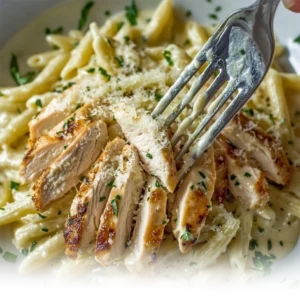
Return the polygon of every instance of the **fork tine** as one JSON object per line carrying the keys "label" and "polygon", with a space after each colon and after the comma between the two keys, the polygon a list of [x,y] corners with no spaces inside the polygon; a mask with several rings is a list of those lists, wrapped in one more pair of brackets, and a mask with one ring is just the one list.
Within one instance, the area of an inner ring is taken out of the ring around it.
{"label": "fork tine", "polygon": [[154,119],[160,115],[174,99],[177,95],[187,83],[207,60],[206,55],[206,49],[202,49],[196,56],[192,61],[184,70],[179,77],[172,86],[167,92],[157,105],[151,115]]}
{"label": "fork tine", "polygon": [[201,133],[207,125],[222,107],[233,93],[236,89],[235,85],[229,82],[228,84],[221,94],[209,107],[207,113],[203,119],[201,121],[199,125],[194,132],[190,137],[176,157],[176,162],[178,162],[188,150],[191,145]]}
{"label": "fork tine", "polygon": [[165,122],[165,127],[169,127],[188,104],[193,100],[195,96],[212,75],[215,70],[215,65],[214,63],[210,63],[207,67],[202,73],[194,82],[188,92],[185,96],[181,102],[176,108],[168,117]]}
{"label": "fork tine", "polygon": [[[222,86],[226,81],[227,79],[225,72],[221,72],[213,82],[208,88],[204,95],[202,99],[197,100],[194,105],[192,114],[182,121],[178,128],[174,134],[171,140],[171,143],[173,147],[177,144],[180,139],[186,132],[188,128],[193,122],[203,111],[203,110],[208,103],[211,99]],[[203,101],[202,103],[200,102]]]}
{"label": "fork tine", "polygon": [[244,105],[251,96],[251,92],[245,92],[243,89],[234,99],[229,105],[221,114],[217,119],[201,137],[189,155],[191,158],[186,160],[183,168],[178,173],[180,179],[185,174],[194,163],[205,151],[214,141],[215,139],[221,132],[224,128],[233,118]]}

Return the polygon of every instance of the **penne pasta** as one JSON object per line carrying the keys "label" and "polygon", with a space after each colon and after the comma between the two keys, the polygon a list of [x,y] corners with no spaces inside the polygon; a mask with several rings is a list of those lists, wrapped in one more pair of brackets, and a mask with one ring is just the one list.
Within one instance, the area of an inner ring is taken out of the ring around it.
{"label": "penne pasta", "polygon": [[64,240],[63,235],[61,231],[59,231],[53,236],[41,242],[37,240],[37,246],[35,250],[29,253],[29,255],[25,258],[21,264],[20,269],[20,273],[27,273],[35,270],[46,264],[47,262],[56,257],[60,254],[63,253],[65,245],[64,244]]}

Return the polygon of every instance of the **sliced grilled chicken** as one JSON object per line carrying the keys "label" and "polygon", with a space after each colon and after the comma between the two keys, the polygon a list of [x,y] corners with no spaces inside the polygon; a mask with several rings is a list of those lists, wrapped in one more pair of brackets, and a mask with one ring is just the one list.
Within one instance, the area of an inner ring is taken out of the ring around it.
{"label": "sliced grilled chicken", "polygon": [[196,243],[211,207],[211,201],[214,190],[216,175],[215,169],[214,152],[211,146],[194,165],[183,180],[175,196],[175,201],[172,214],[172,220],[173,232],[178,241],[180,250],[182,253],[186,253],[190,251]]}
{"label": "sliced grilled chicken", "polygon": [[77,253],[88,246],[90,242],[95,240],[100,221],[100,217],[104,210],[111,188],[108,184],[114,180],[114,174],[118,166],[119,157],[125,144],[125,141],[119,138],[115,138],[113,141],[108,143],[105,149],[90,171],[81,185],[79,191],[72,204],[69,217],[65,225],[64,237],[66,242],[66,253],[70,258],[77,259]]}
{"label": "sliced grilled chicken", "polygon": [[80,175],[88,169],[98,157],[105,146],[108,138],[107,127],[103,121],[99,120],[88,125],[77,135],[75,139],[63,153],[57,157],[55,161],[46,169],[35,183],[33,187],[34,194],[33,195],[33,200],[38,211],[41,210],[50,202],[61,197],[69,190],[78,183],[78,176]]}
{"label": "sliced grilled chicken", "polygon": [[256,126],[253,122],[240,113],[223,131],[223,135],[227,138],[237,147],[246,151],[249,156],[254,158],[257,162],[259,167],[269,179],[280,185],[286,185],[290,178],[291,167],[281,144],[272,137],[266,134],[263,130]]}
{"label": "sliced grilled chicken", "polygon": [[129,270],[138,272],[145,268],[149,268],[149,266],[156,261],[157,253],[163,239],[164,229],[168,222],[166,213],[167,205],[167,193],[163,188],[159,181],[154,177],[150,175],[148,178],[144,196],[140,204],[137,221],[134,230],[130,248],[128,249],[129,254],[125,261],[125,265]]}
{"label": "sliced grilled chicken", "polygon": [[229,189],[235,198],[241,200],[246,207],[252,209],[265,206],[265,205],[269,199],[268,188],[268,184],[264,175],[262,171],[256,168],[251,167],[244,153],[240,150],[236,148],[232,145],[227,140],[222,137],[219,137],[216,143],[225,150],[227,154],[228,168],[228,177]]}
{"label": "sliced grilled chicken", "polygon": [[62,152],[62,151],[68,147],[76,137],[92,120],[88,118],[88,114],[91,108],[90,104],[84,106],[69,117],[61,122],[56,126],[47,134],[41,137],[34,143],[32,148],[28,152],[23,160],[20,170],[20,174],[26,182],[35,180]]}
{"label": "sliced grilled chicken", "polygon": [[143,110],[136,110],[135,108],[123,105],[118,105],[114,110],[115,118],[120,125],[128,141],[136,147],[138,151],[144,167],[146,171],[150,174],[158,177],[166,188],[172,193],[175,189],[178,181],[174,157],[171,145],[166,132],[160,125],[158,121],[153,119],[152,117]]}
{"label": "sliced grilled chicken", "polygon": [[80,106],[79,98],[80,94],[79,85],[76,84],[65,91],[55,99],[47,106],[43,109],[39,115],[29,123],[30,138],[30,142],[33,142],[55,126],[60,122],[66,118],[73,113],[77,105]]}
{"label": "sliced grilled chicken", "polygon": [[139,157],[137,151],[133,145],[130,146],[126,145],[123,149],[120,163],[117,171],[115,180],[104,211],[101,217],[100,224],[96,240],[96,260],[104,266],[120,260],[125,251],[126,243],[129,240],[132,229],[132,225],[134,212],[138,203],[141,192],[144,185],[144,174],[139,162]]}
{"label": "sliced grilled chicken", "polygon": [[214,154],[216,170],[216,179],[213,197],[212,197],[215,202],[219,204],[223,204],[226,199],[228,190],[228,164],[226,156],[226,152],[222,147],[218,147],[217,143],[214,146]]}

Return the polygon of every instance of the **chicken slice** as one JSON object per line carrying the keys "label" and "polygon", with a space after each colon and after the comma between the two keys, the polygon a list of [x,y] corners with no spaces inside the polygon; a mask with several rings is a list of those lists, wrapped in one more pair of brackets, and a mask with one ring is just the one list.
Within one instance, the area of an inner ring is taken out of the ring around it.
{"label": "chicken slice", "polygon": [[242,151],[236,148],[227,141],[227,140],[220,136],[216,143],[225,150],[227,154],[228,170],[228,177],[229,189],[233,196],[243,202],[244,205],[248,208],[253,209],[265,206],[269,199],[268,184],[264,175],[262,171],[256,168],[250,166],[249,162],[245,156]]}
{"label": "chicken slice", "polygon": [[278,184],[285,185],[287,184],[290,178],[291,168],[288,160],[281,144],[254,124],[253,122],[240,113],[223,131],[223,135],[233,143],[238,148],[246,151],[248,155],[256,160],[259,168],[263,171],[266,177]]}
{"label": "chicken slice", "polygon": [[119,138],[115,138],[113,141],[108,143],[104,151],[89,172],[81,186],[79,191],[72,204],[69,217],[65,225],[64,237],[66,244],[66,253],[70,258],[77,259],[77,253],[87,247],[91,241],[95,240],[100,221],[100,217],[104,210],[110,191],[109,183],[113,181],[115,172],[118,167],[118,160],[123,148],[125,145],[125,141]]}
{"label": "chicken slice", "polygon": [[29,123],[30,139],[30,143],[32,143],[37,139],[43,135],[50,130],[60,122],[66,118],[76,110],[76,106],[80,104],[78,99],[80,95],[79,85],[77,84],[72,86],[65,91],[55,99],[47,106],[43,109],[39,115]]}
{"label": "chicken slice", "polygon": [[104,211],[100,220],[100,224],[96,240],[96,248],[95,252],[97,261],[104,266],[119,261],[124,253],[126,247],[126,243],[129,239],[132,228],[133,217],[144,183],[144,174],[139,162],[139,157],[137,151],[133,145],[126,145],[123,149],[119,168],[116,173],[115,180]]}
{"label": "chicken slice", "polygon": [[214,152],[211,146],[195,163],[191,170],[188,173],[183,180],[175,196],[175,201],[172,214],[172,219],[173,232],[179,244],[179,248],[182,253],[186,253],[190,251],[196,243],[211,207],[211,201],[214,190],[216,176],[214,156]]}
{"label": "chicken slice", "polygon": [[61,153],[65,149],[69,146],[76,137],[92,121],[87,117],[91,107],[90,105],[86,105],[73,114],[53,128],[49,133],[39,138],[36,142],[32,144],[32,148],[29,150],[24,158],[20,168],[20,174],[23,178],[24,182],[34,181]]}
{"label": "chicken slice", "polygon": [[214,146],[214,155],[216,171],[216,180],[214,189],[214,193],[212,198],[216,203],[221,204],[226,200],[228,189],[228,164],[226,156],[226,152],[222,147],[218,147],[216,143]]}
{"label": "chicken slice", "polygon": [[131,271],[135,271],[138,272],[145,268],[147,269],[150,265],[156,261],[157,253],[163,239],[164,229],[168,222],[166,213],[167,205],[167,193],[157,179],[150,175],[148,179],[144,196],[140,204],[137,221],[134,230],[130,248],[128,249],[130,254],[126,257],[125,262],[126,267]]}
{"label": "chicken slice", "polygon": [[175,189],[178,181],[174,157],[171,145],[166,132],[159,123],[143,110],[136,110],[135,108],[123,105],[118,105],[114,110],[115,118],[120,125],[128,141],[137,148],[145,170],[150,174],[158,177],[166,188],[172,193]]}
{"label": "chicken slice", "polygon": [[75,139],[63,153],[57,157],[55,161],[46,169],[35,183],[33,187],[33,201],[38,211],[41,210],[52,201],[61,197],[69,190],[78,183],[78,176],[80,175],[88,169],[98,157],[105,146],[108,138],[106,124],[100,120],[92,123],[86,126],[83,131],[80,132]]}

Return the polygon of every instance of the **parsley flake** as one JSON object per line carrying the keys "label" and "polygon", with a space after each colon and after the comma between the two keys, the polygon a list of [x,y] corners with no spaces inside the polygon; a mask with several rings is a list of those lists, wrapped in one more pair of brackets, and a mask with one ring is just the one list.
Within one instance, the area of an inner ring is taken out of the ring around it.
{"label": "parsley flake", "polygon": [[171,52],[167,50],[166,49],[163,53],[163,55],[167,62],[169,66],[173,66],[174,64],[174,63],[171,56]]}
{"label": "parsley flake", "polygon": [[35,101],[35,105],[41,108],[43,107],[43,105],[41,99],[38,99]]}
{"label": "parsley flake", "polygon": [[116,199],[113,199],[111,202],[111,207],[112,205],[114,215],[117,216],[118,216],[118,207]]}
{"label": "parsley flake", "polygon": [[46,35],[53,34],[58,34],[63,32],[63,28],[64,27],[61,26],[57,27],[58,28],[52,30],[49,28],[45,28],[45,33]]}
{"label": "parsley flake", "polygon": [[85,25],[87,21],[89,12],[90,10],[94,5],[94,1],[90,1],[86,3],[86,4],[81,11],[81,15],[80,19],[78,23],[78,30],[82,30]]}
{"label": "parsley flake", "polygon": [[19,190],[20,185],[21,184],[13,181],[11,181],[10,185],[10,189],[13,190]]}
{"label": "parsley flake", "polygon": [[100,69],[98,69],[101,75],[108,81],[110,81],[111,77],[111,75],[109,75],[105,69],[101,67],[98,68]]}
{"label": "parsley flake", "polygon": [[193,237],[188,227],[186,226],[184,229],[184,231],[180,238],[185,241],[189,241],[193,240]]}
{"label": "parsley flake", "polygon": [[3,255],[3,259],[7,261],[7,262],[14,263],[15,263],[17,259],[17,255],[14,254],[10,252],[5,252]]}
{"label": "parsley flake", "polygon": [[125,8],[126,14],[125,14],[127,19],[132,26],[137,25],[137,23],[138,11],[134,0],[132,0],[130,6],[126,6]]}
{"label": "parsley flake", "polygon": [[146,155],[147,158],[152,159],[153,159],[153,155],[152,154],[148,152]]}
{"label": "parsley flake", "polygon": [[15,54],[11,54],[10,69],[10,73],[14,81],[19,85],[23,85],[28,83],[32,81],[34,77],[35,73],[33,72],[28,72],[24,75],[22,76],[19,72],[19,68],[18,64],[17,57]]}

